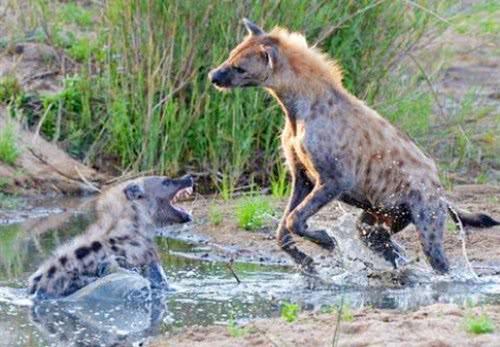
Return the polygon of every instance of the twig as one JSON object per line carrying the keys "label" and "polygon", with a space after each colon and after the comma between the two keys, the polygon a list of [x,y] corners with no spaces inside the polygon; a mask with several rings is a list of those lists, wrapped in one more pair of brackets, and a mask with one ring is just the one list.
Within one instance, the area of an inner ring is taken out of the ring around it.
{"label": "twig", "polygon": [[[33,156],[44,164],[48,166],[57,173],[62,176],[72,181],[81,182],[85,183],[91,187],[95,190],[96,189],[95,185],[90,184],[90,182],[81,176],[78,178],[73,177],[65,173],[60,170],[37,153],[30,147],[28,147],[28,149]],[[77,171],[78,174],[81,175],[81,173]]]}
{"label": "twig", "polygon": [[233,259],[231,259],[226,265],[227,267],[230,271],[233,276],[236,280],[239,285],[241,282],[239,278],[235,272],[232,265],[233,265]]}
{"label": "twig", "polygon": [[444,109],[440,102],[436,91],[429,77],[422,66],[413,55],[412,53],[408,52],[408,55],[423,75],[435,100],[436,104],[437,104],[440,111],[441,117],[445,118],[445,114]]}
{"label": "twig", "polygon": [[42,125],[52,108],[53,104],[51,103],[47,108],[47,109],[45,112],[37,125],[37,127],[33,136],[33,138],[32,142],[34,143],[34,141],[38,138]]}
{"label": "twig", "polygon": [[115,177],[112,178],[104,182],[104,185],[108,185],[116,183],[123,182],[123,181],[139,177],[147,174],[151,174],[155,172],[152,168],[151,170],[147,170],[139,172],[127,173],[122,174],[121,176]]}
{"label": "twig", "polygon": [[359,10],[353,14],[343,19],[338,23],[333,26],[332,26],[321,35],[316,41],[313,46],[314,47],[318,46],[325,39],[332,34],[340,27],[345,23],[357,16],[365,12],[370,9],[375,7],[379,5],[386,0],[381,0],[364,8]]}
{"label": "twig", "polygon": [[338,343],[339,337],[339,333],[342,315],[343,311],[344,303],[344,294],[342,293],[340,304],[340,306],[337,313],[337,317],[336,322],[333,339],[332,342],[332,347],[336,347]]}
{"label": "twig", "polygon": [[28,83],[35,80],[40,79],[54,75],[55,75],[59,74],[60,70],[58,69],[54,70],[46,71],[28,77],[22,82],[27,83]]}
{"label": "twig", "polygon": [[435,12],[413,1],[409,0],[404,0],[405,2],[426,12],[437,18],[442,21],[448,24],[450,24],[450,22],[446,19],[442,17]]}
{"label": "twig", "polygon": [[84,176],[80,171],[76,165],[75,164],[74,168],[78,175],[84,183],[94,191],[100,193],[101,191],[101,189],[100,189],[93,184],[84,177]]}

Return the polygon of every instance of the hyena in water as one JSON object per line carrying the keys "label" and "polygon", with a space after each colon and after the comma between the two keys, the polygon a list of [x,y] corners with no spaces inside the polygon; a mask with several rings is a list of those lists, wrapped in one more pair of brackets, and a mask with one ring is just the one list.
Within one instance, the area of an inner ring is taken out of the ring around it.
{"label": "hyena in water", "polygon": [[57,249],[54,255],[50,258],[29,278],[29,291],[37,299],[54,298],[68,295],[94,281],[98,278],[118,268],[141,271],[143,275],[151,280],[153,286],[166,288],[167,284],[165,275],[161,266],[154,242],[154,226],[162,226],[191,221],[191,214],[173,204],[178,197],[188,195],[192,192],[193,182],[192,178],[171,179],[159,176],[149,176],[127,181],[111,188],[99,197],[96,204],[96,222],[89,226],[85,233]]}
{"label": "hyena in water", "polygon": [[341,70],[335,62],[308,44],[302,35],[277,28],[268,33],[250,21],[244,20],[249,35],[230,53],[228,60],[208,74],[211,82],[220,89],[251,86],[263,86],[275,97],[287,116],[282,134],[282,147],[292,176],[293,192],[277,232],[278,243],[297,263],[312,271],[312,259],[295,246],[290,232],[316,242],[328,249],[334,249],[336,242],[323,230],[308,230],[306,221],[332,200],[336,199],[364,210],[357,223],[357,229],[362,240],[374,251],[382,255],[396,267],[403,262],[402,251],[391,239],[391,235],[400,231],[412,222],[416,226],[425,255],[433,268],[442,273],[449,271],[449,264],[443,250],[443,232],[448,209],[455,223],[477,227],[491,227],[500,223],[486,215],[455,212],[445,199],[435,163],[427,156],[405,135],[343,87]]}

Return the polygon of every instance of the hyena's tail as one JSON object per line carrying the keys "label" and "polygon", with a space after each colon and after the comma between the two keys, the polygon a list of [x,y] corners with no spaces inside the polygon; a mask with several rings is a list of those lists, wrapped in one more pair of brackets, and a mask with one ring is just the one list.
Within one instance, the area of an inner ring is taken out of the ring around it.
{"label": "hyena's tail", "polygon": [[460,224],[460,223],[464,226],[468,226],[478,228],[488,228],[500,225],[500,221],[495,220],[490,216],[486,214],[480,213],[469,213],[462,211],[460,211],[449,205],[448,206],[448,210],[450,215],[452,219],[456,224]]}

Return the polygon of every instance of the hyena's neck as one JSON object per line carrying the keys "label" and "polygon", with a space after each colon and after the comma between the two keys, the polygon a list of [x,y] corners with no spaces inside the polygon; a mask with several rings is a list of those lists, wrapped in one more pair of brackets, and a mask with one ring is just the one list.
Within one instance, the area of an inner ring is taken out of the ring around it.
{"label": "hyena's neck", "polygon": [[299,89],[270,89],[268,90],[277,100],[281,106],[288,120],[294,126],[299,121],[305,121],[313,115],[329,113],[333,107],[346,100],[345,92],[334,86],[328,86],[321,88],[317,88],[317,86],[312,86],[308,89],[307,86],[303,86]]}
{"label": "hyena's neck", "polygon": [[282,109],[285,114],[290,122],[294,123],[298,120],[304,119],[308,117],[311,110],[311,107],[314,102],[314,98],[308,95],[303,95],[295,91],[272,91],[271,94],[276,98]]}
{"label": "hyena's neck", "polygon": [[135,204],[131,204],[126,206],[112,216],[112,218],[101,218],[97,223],[98,230],[106,230],[108,233],[117,230],[126,230],[134,235],[137,234],[148,237],[152,228],[152,223],[140,206]]}

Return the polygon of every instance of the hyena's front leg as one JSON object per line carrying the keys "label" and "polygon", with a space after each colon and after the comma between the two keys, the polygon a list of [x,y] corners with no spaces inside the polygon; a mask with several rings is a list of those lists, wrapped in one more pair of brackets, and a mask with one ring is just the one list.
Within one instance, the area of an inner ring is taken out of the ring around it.
{"label": "hyena's front leg", "polygon": [[167,290],[168,286],[167,277],[161,265],[158,261],[153,261],[145,266],[144,271],[144,276],[150,280],[152,288],[157,289]]}
{"label": "hyena's front leg", "polygon": [[292,236],[286,226],[286,220],[290,212],[296,208],[313,189],[313,184],[309,179],[303,169],[292,166],[292,192],[287,206],[285,210],[281,221],[278,227],[276,236],[280,248],[290,255],[295,262],[309,269],[313,260],[309,256],[302,252],[296,247]]}
{"label": "hyena's front leg", "polygon": [[327,249],[332,250],[335,248],[336,244],[335,240],[329,236],[325,230],[307,230],[307,220],[328,203],[339,196],[341,191],[334,182],[326,182],[324,183],[318,183],[310,193],[286,218],[286,225],[287,229],[294,233],[307,238]]}

